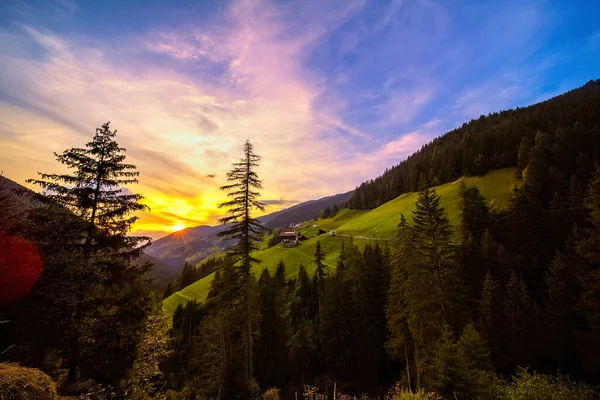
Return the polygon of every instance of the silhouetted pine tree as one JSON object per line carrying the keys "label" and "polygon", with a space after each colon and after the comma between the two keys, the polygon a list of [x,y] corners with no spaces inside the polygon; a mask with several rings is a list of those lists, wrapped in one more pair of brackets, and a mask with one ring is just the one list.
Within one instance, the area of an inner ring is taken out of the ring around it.
{"label": "silhouetted pine tree", "polygon": [[312,288],[312,303],[313,309],[312,314],[316,316],[317,320],[320,320],[321,300],[324,294],[325,286],[325,279],[326,275],[325,270],[325,265],[323,262],[325,258],[325,255],[320,246],[320,241],[317,242],[314,259],[315,273],[313,277]]}
{"label": "silhouetted pine tree", "polygon": [[414,357],[414,345],[408,324],[408,305],[405,292],[408,278],[408,265],[410,262],[410,228],[403,214],[398,225],[397,237],[391,260],[391,273],[390,286],[388,292],[388,300],[386,309],[387,323],[389,335],[386,343],[386,347],[391,357],[404,363],[406,376],[406,383],[409,388],[412,388],[412,382],[416,378],[410,374],[416,370],[413,361]]}
{"label": "silhouetted pine tree", "polygon": [[389,260],[385,257],[382,249],[377,243],[373,246],[367,242],[363,251],[362,258],[358,264],[357,273],[359,278],[355,293],[355,303],[359,316],[356,333],[357,343],[356,351],[358,364],[365,370],[357,377],[357,382],[364,388],[372,389],[383,379],[387,356],[384,345],[386,338],[386,317],[385,310],[390,279],[389,274]]}
{"label": "silhouetted pine tree", "polygon": [[256,219],[251,217],[251,211],[256,210],[264,210],[264,204],[258,200],[260,194],[257,190],[262,188],[262,184],[256,172],[260,157],[254,153],[252,144],[247,140],[244,146],[244,156],[237,162],[232,165],[232,169],[227,174],[227,181],[231,183],[220,188],[227,193],[229,200],[222,203],[218,207],[227,209],[227,215],[219,220],[223,224],[228,224],[227,229],[219,233],[220,236],[237,241],[228,255],[234,264],[239,266],[241,277],[245,292],[243,296],[246,307],[245,316],[246,322],[245,345],[246,349],[245,372],[248,383],[253,377],[253,368],[252,364],[253,356],[252,332],[251,287],[252,264],[260,261],[251,256],[251,252],[256,248],[256,244],[260,239],[259,234],[264,231],[264,227]]}
{"label": "silhouetted pine tree", "polygon": [[[54,153],[57,160],[73,173],[51,174],[39,173],[41,179],[31,179],[27,182],[43,187],[45,193],[36,197],[41,201],[62,207],[86,222],[85,230],[79,231],[82,247],[84,268],[97,277],[94,281],[102,285],[102,289],[88,292],[87,296],[96,296],[96,301],[100,308],[84,309],[85,301],[73,302],[71,330],[67,334],[69,338],[69,368],[68,379],[71,383],[77,379],[77,371],[80,365],[82,321],[92,313],[101,313],[102,317],[95,315],[107,327],[112,325],[112,329],[107,332],[99,332],[103,327],[99,326],[96,332],[101,340],[94,342],[103,349],[93,349],[89,358],[103,354],[104,363],[113,363],[113,370],[122,373],[132,361],[136,338],[135,329],[142,326],[145,313],[143,301],[134,301],[132,297],[143,298],[147,295],[141,287],[142,274],[150,268],[149,264],[137,265],[131,261],[141,256],[144,248],[150,244],[150,238],[127,235],[131,227],[138,218],[134,213],[149,209],[140,202],[144,197],[124,190],[126,185],[137,183],[138,173],[134,165],[125,163],[125,150],[115,141],[116,131],[111,131],[108,121],[97,129],[93,139],[83,148],[71,148],[60,154]],[[37,210],[38,216],[43,215],[50,208]],[[118,376],[102,377],[106,379],[118,379]],[[100,366],[92,362],[91,368],[95,369]]]}
{"label": "silhouetted pine tree", "polygon": [[285,265],[280,261],[275,276],[271,277],[267,269],[264,269],[258,282],[258,310],[260,314],[259,323],[259,334],[256,349],[256,360],[257,380],[261,388],[278,387],[285,387],[288,383],[288,343],[290,339],[290,331],[287,304],[285,300],[285,280],[281,278],[285,276]]}
{"label": "silhouetted pine tree", "polygon": [[319,333],[326,366],[333,376],[340,381],[352,384],[356,382],[357,362],[355,352],[355,329],[358,311],[355,306],[352,291],[352,285],[348,279],[348,256],[347,247],[343,241],[335,273],[327,279],[327,289],[323,301],[323,319],[321,323]]}

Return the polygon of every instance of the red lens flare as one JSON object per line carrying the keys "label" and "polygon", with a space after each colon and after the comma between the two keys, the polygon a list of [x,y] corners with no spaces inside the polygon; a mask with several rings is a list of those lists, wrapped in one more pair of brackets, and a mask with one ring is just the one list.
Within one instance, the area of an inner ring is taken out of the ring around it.
{"label": "red lens flare", "polygon": [[0,306],[6,306],[26,296],[30,291],[41,275],[44,268],[43,261],[36,246],[26,240],[0,232]]}

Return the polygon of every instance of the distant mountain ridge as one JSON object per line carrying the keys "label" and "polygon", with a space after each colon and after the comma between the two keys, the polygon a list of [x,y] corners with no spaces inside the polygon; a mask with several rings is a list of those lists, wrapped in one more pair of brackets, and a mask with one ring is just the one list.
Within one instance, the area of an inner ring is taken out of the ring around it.
{"label": "distant mountain ridge", "polygon": [[[153,242],[146,251],[150,255],[180,270],[186,262],[196,264],[206,258],[226,249],[232,242],[218,237],[218,233],[226,228],[222,225],[211,226],[201,225],[196,227],[188,228],[163,237]],[[259,217],[258,220],[268,228],[284,227],[290,224],[309,220],[317,216],[322,209],[346,202],[352,196],[352,191],[325,197],[315,200],[310,200],[276,212]]]}
{"label": "distant mountain ridge", "polygon": [[279,212],[265,223],[265,226],[272,229],[278,227],[283,227],[293,223],[297,223],[312,219],[318,216],[319,212],[325,208],[345,203],[350,199],[354,191],[350,191],[348,192],[334,195],[321,198],[316,200],[312,200],[290,207]]}
{"label": "distant mountain ridge", "polygon": [[[19,210],[23,211],[28,208],[34,208],[41,207],[44,205],[32,197],[34,192],[27,188],[4,176],[0,176],[0,195],[8,195],[11,199],[11,204]],[[165,284],[173,278],[180,270],[158,259],[147,254],[143,254],[136,262],[140,264],[147,262],[151,262],[154,266],[147,274],[148,277],[155,278],[157,284]],[[23,192],[23,195],[16,194],[15,191]]]}
{"label": "distant mountain ridge", "polygon": [[226,228],[222,225],[212,226],[204,225],[184,229],[161,238],[155,241],[147,248],[146,253],[174,267],[178,273],[186,262],[196,264],[206,258],[226,248],[231,242],[222,238],[218,237],[218,233]]}

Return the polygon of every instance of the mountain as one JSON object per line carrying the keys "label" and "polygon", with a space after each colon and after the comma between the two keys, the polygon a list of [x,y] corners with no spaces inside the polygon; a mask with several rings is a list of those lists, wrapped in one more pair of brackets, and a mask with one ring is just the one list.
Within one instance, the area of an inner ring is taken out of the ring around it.
{"label": "mountain", "polygon": [[[372,210],[357,210],[343,209],[333,217],[318,220],[299,229],[308,239],[295,248],[284,248],[279,245],[268,247],[264,244],[252,255],[262,263],[254,265],[254,272],[258,276],[263,268],[267,268],[271,273],[275,272],[280,261],[283,261],[286,267],[287,278],[295,278],[301,262],[312,276],[314,269],[314,257],[317,240],[325,254],[325,263],[329,271],[336,266],[342,242],[348,239],[350,235],[354,236],[353,242],[361,248],[367,243],[393,243],[401,213],[408,219],[411,219],[418,193],[412,192],[400,196]],[[507,207],[513,184],[519,184],[514,168],[492,171],[482,177],[461,178],[468,185],[477,186],[488,203],[493,201],[496,207]],[[166,311],[172,313],[179,304],[185,304],[191,299],[204,300],[208,293],[213,276],[209,275],[173,294],[164,301]],[[452,224],[456,225],[458,219],[459,181],[435,187]],[[335,236],[327,234],[318,235],[318,229],[326,231],[335,231]]]}
{"label": "mountain", "polygon": [[[541,204],[554,205],[564,202],[575,204],[585,196],[585,190],[600,159],[600,80],[595,80],[559,96],[531,106],[493,113],[471,121],[433,140],[398,165],[376,178],[362,183],[355,191],[340,195],[337,199],[326,198],[301,204],[283,211],[264,224],[270,227],[283,226],[312,218],[321,208],[348,200],[349,207],[334,218],[316,221],[317,227],[310,225],[299,230],[309,239],[296,248],[285,249],[280,246],[268,247],[264,245],[253,255],[262,262],[256,269],[268,268],[273,271],[279,261],[284,260],[289,275],[293,276],[301,261],[310,270],[317,239],[326,253],[326,263],[333,267],[343,235],[353,235],[357,244],[373,239],[385,240],[393,237],[401,213],[409,218],[420,182],[436,182],[442,203],[452,221],[456,220],[457,183],[462,176],[469,183],[478,186],[487,201],[494,201],[494,207],[507,207],[513,184],[521,184],[521,177],[535,183],[535,192]],[[202,299],[206,296],[212,276],[207,276],[165,300],[168,309],[192,298]],[[315,236],[319,228],[326,231],[335,230],[337,236],[324,235]],[[552,225],[563,226],[556,222]]]}
{"label": "mountain", "polygon": [[149,262],[153,264],[152,270],[148,273],[148,277],[154,278],[156,286],[162,288],[166,286],[174,277],[180,270],[166,263],[161,260],[151,256],[147,254],[143,254],[137,261],[138,264],[143,264]]}
{"label": "mountain", "polygon": [[186,262],[196,264],[206,258],[226,248],[231,242],[217,236],[219,232],[223,231],[225,227],[221,225],[213,226],[202,225],[196,227],[184,229],[166,236],[153,242],[146,250],[147,254],[162,261],[174,268],[179,272],[183,267]]}
{"label": "mountain", "polygon": [[[150,255],[164,262],[179,271],[185,263],[195,264],[210,256],[222,251],[233,242],[217,237],[218,233],[224,230],[224,226],[220,225],[214,226],[202,225],[185,229],[168,235],[153,242],[146,251]],[[326,197],[316,200],[312,200],[257,218],[260,222],[269,228],[283,227],[293,223],[297,223],[312,219],[324,208],[345,203],[353,193],[347,192]]]}
{"label": "mountain", "polygon": [[[30,207],[40,207],[42,203],[40,203],[32,197],[33,192],[31,190],[19,184],[4,176],[0,176],[0,191],[1,195],[10,198],[11,202],[13,206],[17,206],[22,209]],[[23,195],[16,194],[19,192],[23,193]]]}
{"label": "mountain", "polygon": [[[581,87],[534,105],[493,113],[473,120],[431,141],[398,165],[391,168],[379,177],[363,183],[357,188],[349,201],[350,209],[372,209],[404,193],[415,191],[422,180],[443,183],[451,182],[463,176],[478,176],[492,170],[516,166],[518,175],[526,166],[538,132],[546,133],[555,146],[554,153],[563,160],[560,167],[568,173],[575,169],[593,169],[593,160],[597,159],[598,137],[600,121],[600,80],[592,80]],[[570,161],[574,165],[565,165]],[[575,165],[578,159],[580,165]],[[561,147],[563,152],[558,154]]]}
{"label": "mountain", "polygon": [[284,227],[290,224],[306,221],[317,217],[320,211],[325,208],[345,203],[351,198],[353,191],[334,195],[315,200],[308,201],[283,210],[273,214],[263,223],[269,228]]}
{"label": "mountain", "polygon": [[4,176],[0,176],[0,187],[3,191],[20,190],[28,190],[28,189]]}
{"label": "mountain", "polygon": [[[12,224],[23,212],[29,208],[37,208],[44,205],[33,198],[34,192],[4,176],[0,176],[0,202],[2,205],[2,213],[0,213],[0,229],[5,228],[5,222],[10,221]],[[157,285],[165,285],[178,273],[178,269],[162,261],[147,254],[144,254],[136,261],[139,265],[150,261],[154,266],[147,274],[148,277],[154,278]],[[14,192],[21,192],[20,196]]]}

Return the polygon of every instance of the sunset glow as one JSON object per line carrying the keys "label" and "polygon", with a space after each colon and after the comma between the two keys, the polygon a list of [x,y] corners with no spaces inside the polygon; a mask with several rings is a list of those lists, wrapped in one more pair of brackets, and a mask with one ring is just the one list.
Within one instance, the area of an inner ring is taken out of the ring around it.
{"label": "sunset glow", "polygon": [[[139,183],[128,189],[143,194],[151,212],[142,213],[133,230],[156,237],[186,227],[217,223],[223,212],[217,205],[225,199],[221,187],[228,169],[240,157],[243,143],[249,138],[262,159],[258,172],[263,181],[262,198],[270,212],[304,201],[350,190],[367,179],[372,179],[437,136],[483,114],[542,100],[584,83],[600,69],[600,31],[566,32],[564,46],[559,31],[568,25],[554,23],[556,16],[572,19],[579,26],[597,13],[537,1],[484,3],[478,6],[431,1],[400,2],[330,1],[289,2],[232,0],[227,2],[158,3],[149,8],[143,3],[124,2],[117,13],[104,3],[48,0],[31,7],[19,7],[20,1],[5,5],[0,20],[0,149],[0,167],[6,176],[22,184],[40,172],[64,172],[52,153],[83,146],[102,123],[110,120],[120,145],[127,148],[127,161],[135,164],[140,172]],[[128,23],[142,14],[146,17],[139,25]],[[568,69],[568,77],[557,72]],[[560,56],[567,49],[571,57]]]}
{"label": "sunset glow", "polygon": [[175,225],[171,227],[171,231],[175,232],[180,231],[186,228],[186,226],[182,225]]}

